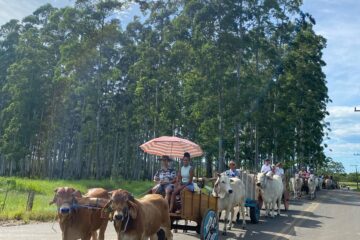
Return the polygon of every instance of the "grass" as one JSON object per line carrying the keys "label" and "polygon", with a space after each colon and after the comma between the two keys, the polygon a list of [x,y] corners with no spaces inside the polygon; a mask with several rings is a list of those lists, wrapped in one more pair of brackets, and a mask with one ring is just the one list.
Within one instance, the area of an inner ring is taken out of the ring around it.
{"label": "grass", "polygon": [[[341,185],[345,185],[350,187],[351,190],[359,191],[360,193],[360,189],[358,189],[357,188],[357,183],[355,182],[342,182],[338,183]],[[360,182],[359,184],[359,188],[360,188]]]}
{"label": "grass", "polygon": [[[140,195],[153,186],[153,183],[149,181],[135,181],[113,180],[80,180],[76,181],[64,180],[34,180],[19,178],[10,178],[0,177],[0,221],[15,219],[27,221],[31,220],[42,221],[46,221],[54,219],[56,214],[56,206],[50,206],[49,203],[53,198],[54,194],[54,190],[58,187],[65,186],[72,187],[79,190],[83,193],[86,193],[88,188],[101,187],[110,190],[117,189],[119,188],[128,190],[136,196]],[[32,211],[27,212],[26,209],[27,200],[29,191],[35,191],[35,196]],[[1,211],[7,189],[9,190],[3,211]]]}

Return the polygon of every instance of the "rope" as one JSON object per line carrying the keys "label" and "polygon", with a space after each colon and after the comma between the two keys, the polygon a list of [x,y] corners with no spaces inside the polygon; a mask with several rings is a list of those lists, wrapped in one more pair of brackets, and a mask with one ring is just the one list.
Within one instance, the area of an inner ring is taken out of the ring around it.
{"label": "rope", "polygon": [[128,224],[130,218],[130,214],[128,212],[127,216],[127,220],[123,231],[122,232],[122,233],[126,232]]}
{"label": "rope", "polygon": [[140,194],[136,195],[135,196],[134,194],[135,198],[138,198],[146,195],[149,191],[150,190],[146,190],[146,191]]}
{"label": "rope", "polygon": [[57,233],[56,228],[55,230],[54,226],[56,222],[57,216],[57,214],[56,214],[53,221],[52,227],[51,227],[54,232]]}

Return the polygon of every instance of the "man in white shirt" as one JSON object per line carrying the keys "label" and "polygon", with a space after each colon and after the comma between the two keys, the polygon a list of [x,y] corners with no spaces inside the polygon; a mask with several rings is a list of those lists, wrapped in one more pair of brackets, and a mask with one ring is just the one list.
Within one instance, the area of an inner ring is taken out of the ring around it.
{"label": "man in white shirt", "polygon": [[272,170],[270,164],[270,159],[265,159],[264,165],[262,166],[261,171],[263,173],[267,173],[271,171]]}

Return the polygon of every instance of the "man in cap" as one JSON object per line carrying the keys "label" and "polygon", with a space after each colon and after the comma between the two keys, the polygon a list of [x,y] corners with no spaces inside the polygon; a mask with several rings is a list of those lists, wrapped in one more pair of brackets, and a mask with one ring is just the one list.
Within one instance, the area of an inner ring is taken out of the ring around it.
{"label": "man in cap", "polygon": [[174,184],[176,180],[176,171],[168,166],[171,160],[168,156],[163,156],[160,158],[161,164],[161,169],[157,171],[155,175],[154,176],[154,181],[158,184],[152,189],[152,193],[156,193],[161,194],[165,193],[165,198],[168,202],[169,203],[172,191],[174,190]]}
{"label": "man in cap", "polygon": [[267,173],[272,171],[270,163],[270,159],[265,159],[264,163],[261,169],[261,172],[266,174]]}

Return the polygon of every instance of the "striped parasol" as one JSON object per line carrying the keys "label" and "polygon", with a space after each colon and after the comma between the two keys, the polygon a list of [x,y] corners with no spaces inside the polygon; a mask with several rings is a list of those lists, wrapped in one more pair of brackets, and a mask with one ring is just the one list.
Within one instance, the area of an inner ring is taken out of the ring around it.
{"label": "striped parasol", "polygon": [[166,155],[168,156],[181,158],[185,152],[190,153],[191,157],[195,157],[202,156],[203,152],[200,146],[188,140],[177,137],[169,136],[164,136],[157,138],[153,139],[141,145],[140,147],[144,152],[155,155],[160,156]]}

